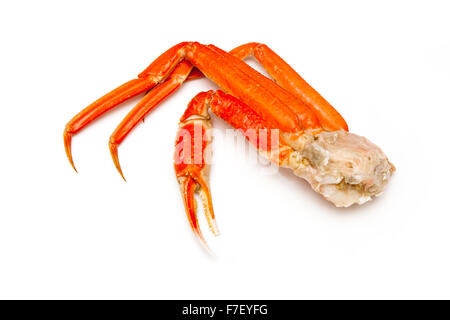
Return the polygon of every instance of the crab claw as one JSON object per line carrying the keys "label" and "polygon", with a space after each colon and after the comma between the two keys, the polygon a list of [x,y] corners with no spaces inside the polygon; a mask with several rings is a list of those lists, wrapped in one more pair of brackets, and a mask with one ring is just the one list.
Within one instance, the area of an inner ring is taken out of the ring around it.
{"label": "crab claw", "polygon": [[174,167],[184,201],[187,216],[193,232],[207,250],[210,251],[202,234],[197,220],[196,203],[194,196],[196,192],[200,194],[203,203],[205,215],[210,229],[214,235],[218,235],[219,233],[215,219],[212,203],[211,196],[207,182],[209,170],[209,165],[207,161],[208,147],[212,140],[209,130],[211,126],[210,120],[207,109],[208,102],[212,93],[204,91],[191,100],[185,113],[181,119],[175,145]]}
{"label": "crab claw", "polygon": [[204,206],[205,215],[210,229],[215,236],[219,235],[219,231],[217,225],[214,214],[210,192],[206,183],[201,177],[194,178],[191,176],[183,176],[178,178],[179,181],[188,220],[193,231],[196,236],[207,250],[210,251],[210,250],[203,236],[198,223],[197,214],[197,204],[194,196],[195,192],[199,192]]}

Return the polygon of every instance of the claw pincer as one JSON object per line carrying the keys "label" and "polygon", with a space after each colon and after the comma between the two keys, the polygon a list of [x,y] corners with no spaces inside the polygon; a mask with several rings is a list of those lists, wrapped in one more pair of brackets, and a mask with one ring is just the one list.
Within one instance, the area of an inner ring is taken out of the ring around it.
{"label": "claw pincer", "polygon": [[212,233],[218,236],[219,232],[216,224],[208,182],[209,167],[208,160],[208,147],[210,146],[212,138],[210,132],[211,125],[208,110],[208,103],[211,92],[204,92],[197,95],[189,104],[187,109],[181,118],[175,144],[174,165],[176,176],[180,186],[188,219],[192,229],[199,239],[206,245],[204,238],[200,230],[196,214],[197,208],[194,193],[200,193],[203,204],[205,215]]}

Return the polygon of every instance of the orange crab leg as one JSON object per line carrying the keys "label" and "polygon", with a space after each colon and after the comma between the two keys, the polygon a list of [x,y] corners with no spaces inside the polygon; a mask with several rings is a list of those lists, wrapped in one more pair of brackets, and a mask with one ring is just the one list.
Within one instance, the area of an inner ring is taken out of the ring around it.
{"label": "orange crab leg", "polygon": [[315,131],[319,131],[322,129],[316,116],[315,113],[300,100],[292,95],[286,90],[284,90],[271,80],[241,61],[241,60],[217,47],[211,45],[207,46],[224,57],[240,71],[258,81],[260,87],[269,92],[276,92],[276,96],[292,113],[296,115],[300,124],[302,129],[310,129]]}
{"label": "orange crab leg", "polygon": [[[278,84],[301,101],[315,113],[324,129],[333,131],[342,129],[348,131],[348,127],[342,116],[287,63],[266,45],[258,43],[250,43],[239,46],[228,53],[238,59],[243,60],[249,57],[254,57],[265,69],[274,80]],[[190,80],[201,78],[203,75],[198,69],[194,69],[188,78]],[[264,76],[256,72],[257,76],[264,82]],[[290,106],[295,106],[300,103],[295,100]],[[302,114],[304,110],[299,110],[297,106],[297,113]],[[219,51],[220,49],[216,47],[214,48]]]}
{"label": "orange crab leg", "polygon": [[[292,98],[287,99],[289,93],[271,81],[268,81],[262,84],[259,78],[254,75],[256,71],[245,63],[237,59],[226,53],[218,52],[214,46],[207,46],[195,43],[183,43],[175,46],[168,50],[146,69],[142,72],[140,76],[156,76],[161,79],[167,76],[163,72],[170,72],[181,60],[185,59],[200,70],[203,74],[226,91],[232,94],[249,105],[265,118],[275,118],[281,129],[287,132],[298,132],[305,128],[320,129],[320,124],[313,112],[307,109],[303,110],[302,123],[299,123],[298,115],[293,111],[289,105],[292,101]],[[163,62],[163,56],[167,61]]]}
{"label": "orange crab leg", "polygon": [[156,84],[152,79],[146,78],[140,78],[138,79],[134,79],[120,86],[96,101],[84,109],[68,122],[64,131],[64,143],[67,156],[73,168],[76,170],[73,160],[71,150],[71,136],[79,131],[88,124],[107,111],[128,99],[148,90],[155,86]]}
{"label": "orange crab leg", "polygon": [[63,135],[66,154],[72,166],[76,171],[72,157],[71,146],[72,135],[77,133],[88,124],[93,121],[101,115],[123,102],[139,94],[149,90],[165,79],[176,66],[181,59],[179,48],[185,47],[186,43],[180,43],[167,51],[160,56],[148,67],[138,75],[138,79],[134,79],[125,83],[102,97],[81,111],[67,123]]}
{"label": "orange crab leg", "polygon": [[189,177],[186,177],[180,181],[180,186],[187,215],[191,228],[196,236],[197,236],[201,243],[207,247],[207,245],[199,227],[196,212],[197,207],[196,202],[194,196],[195,191],[197,187],[197,184],[193,178]]}
{"label": "orange crab leg", "polygon": [[320,125],[315,115],[310,110],[306,110],[300,123],[298,116],[289,106],[290,102],[285,99],[287,92],[273,82],[269,81],[262,83],[259,78],[254,75],[256,71],[244,62],[211,45],[206,46],[198,43],[191,43],[186,49],[186,58],[206,76],[223,89],[253,108],[255,111],[266,119],[273,119],[277,121],[280,129],[286,132],[298,132],[306,128],[319,129]]}
{"label": "orange crab leg", "polygon": [[275,82],[305,103],[310,108],[314,111],[320,122],[323,128],[330,131],[334,131],[342,129],[348,131],[348,127],[345,121],[341,115],[287,63],[266,45],[258,43],[248,43],[234,49],[229,53],[239,59],[243,59],[252,56],[259,61]]}
{"label": "orange crab leg", "polygon": [[147,114],[163,100],[177,89],[186,79],[193,67],[189,62],[183,61],[175,68],[168,79],[164,82],[156,87],[145,96],[127,115],[115,130],[111,136],[109,142],[110,151],[115,165],[124,180],[125,180],[119,161],[117,148],[118,146],[128,134],[144,117]]}
{"label": "orange crab leg", "polygon": [[215,115],[224,120],[236,129],[240,130],[244,135],[258,150],[264,154],[274,163],[279,166],[283,166],[289,161],[289,157],[293,150],[284,140],[280,135],[277,123],[273,121],[265,119],[256,113],[252,108],[233,96],[225,93],[219,89],[211,95],[209,103],[210,109]]}
{"label": "orange crab leg", "polygon": [[[278,165],[284,165],[294,150],[281,139],[277,140],[262,141],[274,130],[278,130],[276,123],[266,120],[237,98],[218,90],[199,93],[191,100],[184,114],[181,118],[177,135],[174,159],[174,167],[181,189],[187,216],[194,233],[207,248],[206,243],[198,225],[194,196],[194,192],[200,192],[204,206],[208,223],[213,233],[217,236],[218,232],[213,210],[211,196],[207,182],[209,167],[207,159],[207,149],[211,142],[211,138],[208,131],[211,127],[208,111],[209,108],[219,117],[225,120],[235,128],[241,130],[249,141],[271,160]],[[252,137],[246,134],[250,129],[256,134]],[[259,136],[264,133],[264,137]]]}
{"label": "orange crab leg", "polygon": [[179,128],[176,140],[176,147],[174,157],[174,167],[178,181],[179,181],[187,215],[192,229],[203,245],[207,248],[206,242],[203,237],[198,224],[194,196],[195,191],[200,192],[204,206],[204,211],[210,228],[214,235],[219,234],[215,219],[209,187],[207,181],[209,166],[206,160],[206,150],[211,142],[211,138],[208,131],[211,127],[207,107],[207,103],[210,98],[211,92],[202,92],[197,95],[189,103],[185,113],[180,120]]}

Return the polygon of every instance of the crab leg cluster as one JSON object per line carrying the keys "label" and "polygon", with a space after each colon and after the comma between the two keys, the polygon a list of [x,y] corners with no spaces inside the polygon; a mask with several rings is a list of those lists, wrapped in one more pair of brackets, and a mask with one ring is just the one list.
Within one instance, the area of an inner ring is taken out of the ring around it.
{"label": "crab leg cluster", "polygon": [[[64,140],[67,156],[75,170],[71,152],[71,137],[85,126],[102,114],[124,101],[143,92],[148,91],[142,100],[134,107],[111,135],[109,143],[110,151],[117,170],[123,176],[118,157],[117,149],[129,132],[154,108],[181,85],[184,81],[205,76],[218,85],[223,90],[203,92],[197,95],[189,104],[180,122],[175,155],[175,170],[181,189],[189,221],[195,234],[204,242],[197,221],[194,193],[199,192],[202,197],[208,222],[213,233],[218,234],[208,184],[208,165],[205,159],[211,139],[207,132],[211,125],[208,110],[229,123],[235,128],[243,131],[251,129],[257,132],[276,130],[280,132],[280,139],[275,143],[261,144],[258,137],[254,140],[249,139],[261,152],[277,165],[291,167],[296,174],[306,178],[317,191],[321,192],[322,182],[329,178],[328,161],[314,162],[318,156],[314,148],[323,148],[326,156],[328,146],[324,143],[319,147],[315,141],[320,139],[322,133],[339,132],[339,139],[334,142],[344,146],[350,141],[347,124],[340,114],[281,58],[265,45],[256,43],[250,43],[236,48],[228,53],[212,45],[203,45],[196,42],[184,42],[172,47],[160,56],[135,79],[128,82],[91,104],[72,119],[66,126],[64,133]],[[241,60],[251,56],[260,62],[272,78],[272,80],[266,77]],[[354,150],[350,146],[346,154],[347,160],[359,157],[362,149]],[[349,177],[337,174],[338,183],[351,184]],[[322,180],[316,183],[314,178],[319,176]],[[333,157],[339,161],[346,157]],[[364,162],[368,156],[364,154],[363,158]],[[368,168],[373,171],[373,163]],[[326,198],[332,201],[333,195]],[[314,149],[310,152],[302,152],[310,149]],[[346,175],[356,174],[352,172]]]}

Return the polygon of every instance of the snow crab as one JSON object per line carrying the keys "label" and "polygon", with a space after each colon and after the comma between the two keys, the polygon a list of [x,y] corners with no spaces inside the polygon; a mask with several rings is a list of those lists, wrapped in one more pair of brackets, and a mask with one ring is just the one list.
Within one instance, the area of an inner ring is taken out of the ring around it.
{"label": "snow crab", "polygon": [[[64,130],[64,143],[67,156],[75,171],[71,150],[71,137],[98,117],[122,102],[143,92],[147,92],[143,99],[131,110],[110,137],[109,147],[113,161],[120,174],[124,178],[118,159],[118,147],[130,131],[155,107],[178,88],[185,81],[205,76],[219,86],[222,90],[201,92],[192,99],[180,120],[175,149],[175,171],[180,187],[188,219],[193,231],[202,243],[206,244],[197,220],[195,193],[199,193],[204,205],[206,218],[213,233],[218,234],[208,182],[209,165],[205,158],[206,151],[211,142],[211,136],[207,133],[211,126],[209,111],[245,134],[258,151],[276,165],[291,168],[294,174],[307,180],[315,191],[339,207],[346,207],[356,203],[361,204],[382,193],[395,169],[381,149],[365,138],[349,132],[347,124],[341,115],[289,65],[265,44],[249,43],[227,52],[213,45],[205,45],[195,42],[183,42],[174,46],[162,54],[135,79],[125,83],[91,104],[69,121]],[[272,79],[261,74],[242,60],[252,56],[263,66]]]}

